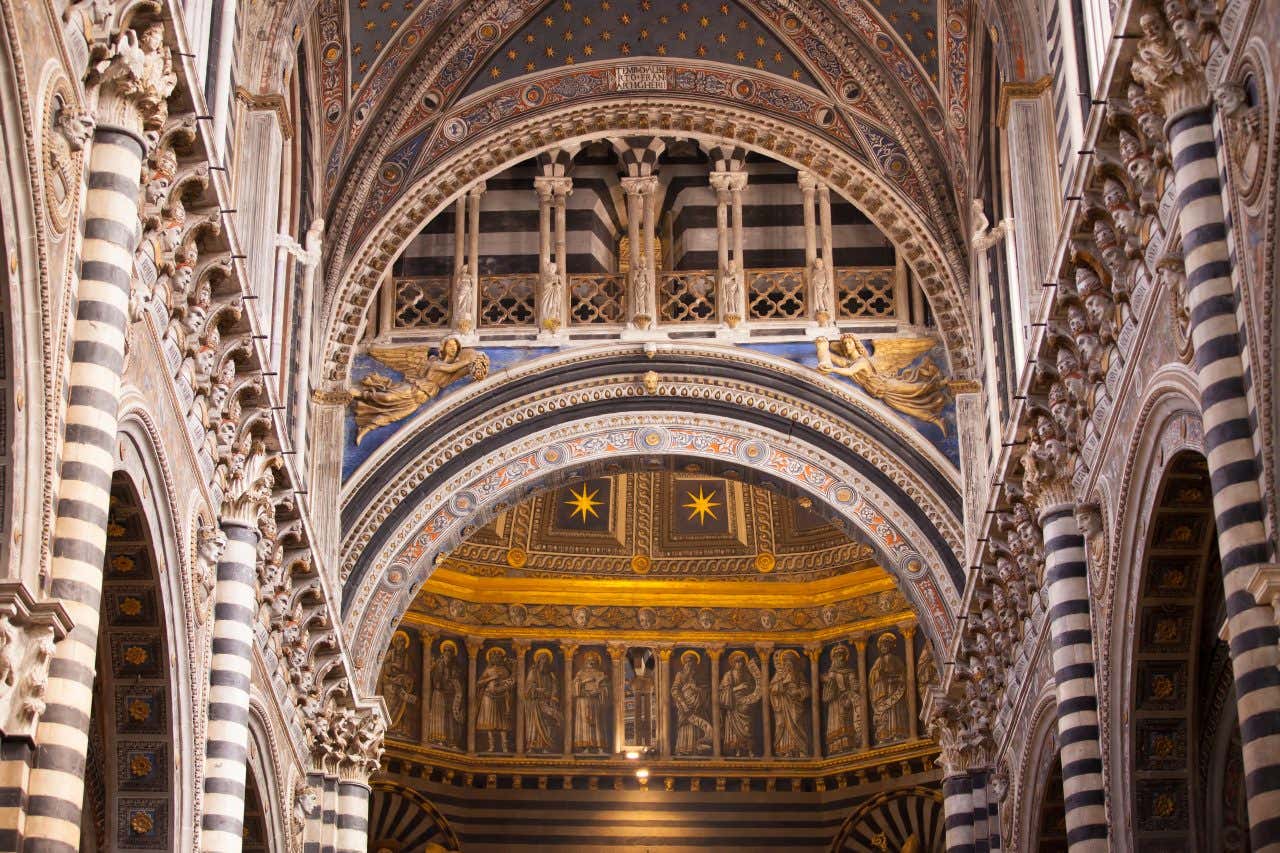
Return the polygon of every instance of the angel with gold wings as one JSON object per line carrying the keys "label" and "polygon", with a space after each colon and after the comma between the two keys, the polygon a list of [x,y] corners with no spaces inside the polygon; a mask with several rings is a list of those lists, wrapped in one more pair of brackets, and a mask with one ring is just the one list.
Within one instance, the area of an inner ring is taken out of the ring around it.
{"label": "angel with gold wings", "polygon": [[480,380],[488,374],[489,357],[475,349],[463,348],[456,337],[448,337],[441,344],[438,356],[431,356],[429,344],[389,347],[372,346],[369,350],[370,355],[386,366],[403,374],[404,380],[398,383],[385,375],[374,372],[363,379],[360,387],[350,391],[358,430],[356,438],[357,445],[370,430],[407,418],[424,403],[438,395],[444,387],[467,376]]}
{"label": "angel with gold wings", "polygon": [[822,336],[815,340],[819,372],[841,375],[852,380],[871,396],[908,415],[937,425],[946,434],[946,426],[941,412],[950,400],[949,389],[936,363],[926,356],[916,368],[909,366],[915,359],[933,349],[936,343],[932,338],[885,338],[876,340],[873,353],[869,352],[860,340],[853,335],[845,334],[834,344]]}

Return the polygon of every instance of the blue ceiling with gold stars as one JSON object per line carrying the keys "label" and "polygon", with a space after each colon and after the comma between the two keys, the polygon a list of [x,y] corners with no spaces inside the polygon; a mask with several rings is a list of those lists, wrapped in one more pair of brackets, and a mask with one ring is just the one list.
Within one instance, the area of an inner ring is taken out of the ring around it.
{"label": "blue ceiling with gold stars", "polygon": [[[553,0],[496,52],[469,89],[469,93],[515,77],[589,61],[635,57],[662,57],[710,60],[774,73],[815,86],[800,61],[741,3],[706,0]],[[350,82],[357,89],[384,50],[392,44],[401,28],[422,17],[438,20],[452,0],[348,0],[346,23],[350,47]],[[898,34],[907,50],[917,57],[930,79],[937,84],[939,64],[938,35],[938,5],[935,0],[870,0],[870,4]]]}
{"label": "blue ceiling with gold stars", "polygon": [[795,55],[764,27],[757,17],[735,2],[677,2],[673,0],[555,0],[541,10],[496,51],[467,90],[467,95],[493,84],[523,75],[593,61],[647,57],[714,61],[777,74],[816,88],[817,86]]}
{"label": "blue ceiling with gold stars", "polygon": [[877,10],[901,37],[906,47],[919,61],[934,84],[938,84],[938,7],[934,0],[870,0]]}

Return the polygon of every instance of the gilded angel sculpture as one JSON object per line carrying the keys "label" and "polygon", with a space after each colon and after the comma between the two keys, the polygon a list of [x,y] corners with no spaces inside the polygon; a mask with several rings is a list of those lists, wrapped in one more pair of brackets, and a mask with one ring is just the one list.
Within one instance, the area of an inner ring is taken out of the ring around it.
{"label": "gilded angel sculpture", "polygon": [[916,358],[930,351],[937,343],[931,338],[885,338],[876,340],[873,354],[853,335],[845,334],[834,344],[823,337],[816,338],[819,371],[844,376],[854,381],[871,396],[882,401],[896,410],[936,425],[946,434],[946,426],[941,414],[950,399],[950,393],[942,374],[931,358],[925,358],[918,367],[908,367]]}
{"label": "gilded angel sculpture", "polygon": [[467,376],[479,380],[488,375],[489,361],[485,354],[474,349],[461,347],[457,337],[449,337],[441,344],[438,356],[430,356],[430,348],[427,344],[390,347],[370,346],[369,354],[386,366],[403,374],[405,380],[397,382],[382,374],[374,373],[365,377],[359,387],[350,391],[357,427],[356,445],[371,430],[406,418],[448,385]]}

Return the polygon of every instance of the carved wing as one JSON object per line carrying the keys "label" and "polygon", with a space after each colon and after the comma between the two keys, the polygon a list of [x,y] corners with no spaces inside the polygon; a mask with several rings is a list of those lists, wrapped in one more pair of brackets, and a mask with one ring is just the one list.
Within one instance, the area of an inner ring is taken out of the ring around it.
{"label": "carved wing", "polygon": [[877,371],[883,374],[895,375],[918,357],[932,350],[937,344],[935,339],[927,337],[921,338],[892,338],[876,339],[871,360]]}
{"label": "carved wing", "polygon": [[419,378],[425,375],[430,363],[430,347],[426,344],[388,347],[376,346],[370,347],[368,351],[371,356],[386,366],[401,373],[407,378]]}

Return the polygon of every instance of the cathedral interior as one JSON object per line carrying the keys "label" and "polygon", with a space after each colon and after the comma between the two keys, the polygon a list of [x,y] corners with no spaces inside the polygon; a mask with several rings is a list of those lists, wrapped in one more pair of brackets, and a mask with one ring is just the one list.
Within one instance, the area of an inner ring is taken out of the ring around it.
{"label": "cathedral interior", "polygon": [[1280,850],[1280,360],[1275,357],[1280,152],[1278,0],[31,0],[0,0],[0,438],[0,852],[417,853],[532,851],[931,853]]}

